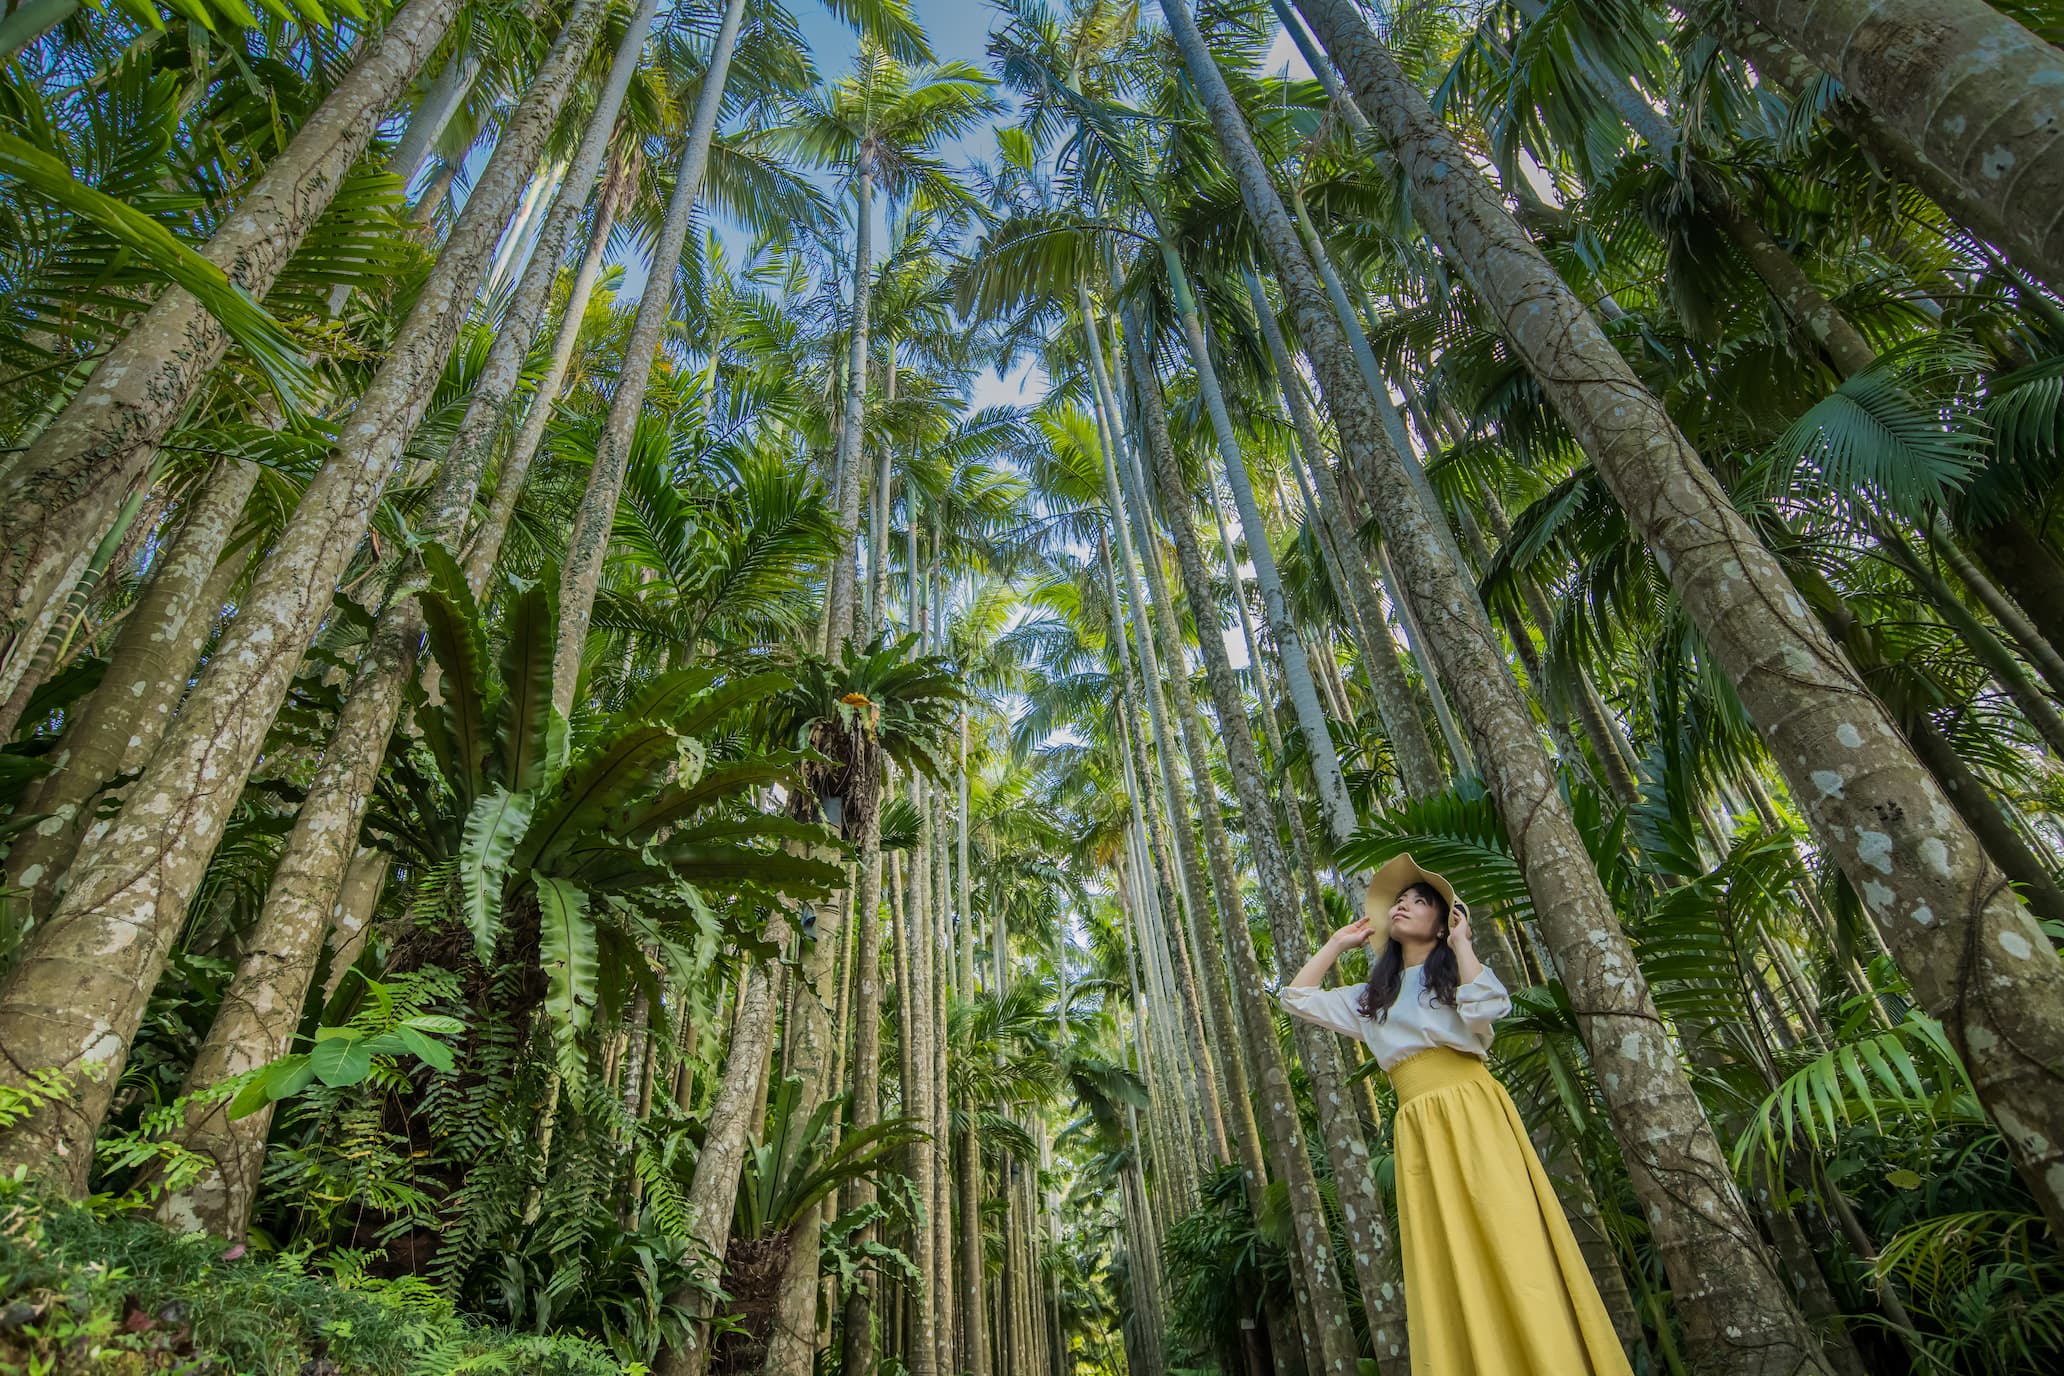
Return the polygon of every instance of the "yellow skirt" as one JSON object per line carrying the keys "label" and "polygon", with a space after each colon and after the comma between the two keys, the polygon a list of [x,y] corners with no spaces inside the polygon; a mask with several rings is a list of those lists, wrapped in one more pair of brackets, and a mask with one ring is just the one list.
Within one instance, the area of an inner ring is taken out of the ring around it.
{"label": "yellow skirt", "polygon": [[1571,1230],[1510,1098],[1477,1057],[1443,1048],[1413,1055],[1389,1070],[1400,1103],[1395,1128],[1396,1179],[1410,1349],[1414,1376],[1631,1376],[1630,1368]]}

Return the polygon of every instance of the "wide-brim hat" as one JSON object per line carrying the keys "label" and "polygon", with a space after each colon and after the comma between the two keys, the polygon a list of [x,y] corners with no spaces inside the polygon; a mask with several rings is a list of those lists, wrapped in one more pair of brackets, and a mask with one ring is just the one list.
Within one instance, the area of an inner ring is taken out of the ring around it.
{"label": "wide-brim hat", "polygon": [[1377,868],[1370,876],[1365,892],[1364,917],[1372,922],[1373,929],[1367,948],[1373,960],[1390,941],[1390,909],[1401,892],[1414,883],[1424,882],[1440,892],[1451,907],[1458,901],[1453,887],[1444,877],[1417,864],[1409,854],[1400,854]]}

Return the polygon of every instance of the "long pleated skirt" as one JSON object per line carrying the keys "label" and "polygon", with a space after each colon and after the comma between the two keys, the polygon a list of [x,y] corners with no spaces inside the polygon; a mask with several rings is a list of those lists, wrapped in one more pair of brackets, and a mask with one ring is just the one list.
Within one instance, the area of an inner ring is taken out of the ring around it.
{"label": "long pleated skirt", "polygon": [[1400,1104],[1395,1125],[1396,1184],[1413,1376],[1631,1376],[1630,1367],[1552,1187],[1507,1093],[1476,1056],[1436,1048],[1410,1057],[1389,1070]]}

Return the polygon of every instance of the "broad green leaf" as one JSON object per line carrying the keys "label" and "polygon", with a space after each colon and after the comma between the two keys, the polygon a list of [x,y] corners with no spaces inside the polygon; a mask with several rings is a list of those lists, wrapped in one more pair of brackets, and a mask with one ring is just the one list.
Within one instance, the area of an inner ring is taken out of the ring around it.
{"label": "broad green leaf", "polygon": [[463,832],[459,869],[466,922],[474,938],[476,952],[484,962],[491,955],[501,927],[503,888],[515,850],[531,821],[533,802],[530,793],[511,793],[498,784],[475,802],[467,817]]}
{"label": "broad green leaf", "polygon": [[265,1076],[266,1093],[270,1099],[277,1100],[297,1095],[312,1082],[315,1074],[311,1056],[305,1053],[296,1053],[281,1058],[272,1065]]}
{"label": "broad green leaf", "polygon": [[418,598],[426,621],[428,647],[444,673],[441,688],[443,706],[426,713],[437,720],[448,738],[449,761],[439,761],[450,774],[448,782],[468,806],[487,789],[486,768],[494,747],[489,708],[496,690],[489,664],[481,613],[462,572],[445,548],[431,543],[420,550],[429,583]]}
{"label": "broad green leaf", "polygon": [[332,1088],[340,1088],[358,1083],[370,1072],[373,1055],[365,1040],[353,1036],[333,1038],[317,1042],[309,1056],[308,1066],[314,1075]]}
{"label": "broad green leaf", "polygon": [[543,580],[516,599],[509,610],[500,668],[504,689],[496,724],[504,777],[511,788],[534,791],[551,783],[553,760],[553,668],[557,635],[556,580]]}
{"label": "broad green leaf", "polygon": [[434,1069],[443,1072],[451,1072],[455,1063],[454,1053],[450,1047],[414,1028],[404,1026],[397,1029],[395,1034],[408,1050]]}
{"label": "broad green leaf", "polygon": [[649,723],[631,724],[597,747],[569,770],[559,790],[536,809],[532,826],[513,862],[521,869],[538,868],[611,823],[614,811],[654,788],[672,760],[677,736],[670,728]]}
{"label": "broad green leaf", "polygon": [[565,1059],[576,1033],[588,1023],[599,976],[598,942],[589,914],[589,894],[568,881],[542,875],[535,880],[540,906],[540,956],[548,981],[546,1005]]}
{"label": "broad green leaf", "polygon": [[397,1026],[404,1028],[412,1028],[428,1033],[442,1035],[458,1035],[464,1031],[465,1024],[457,1018],[444,1015],[422,1014],[403,1019]]}

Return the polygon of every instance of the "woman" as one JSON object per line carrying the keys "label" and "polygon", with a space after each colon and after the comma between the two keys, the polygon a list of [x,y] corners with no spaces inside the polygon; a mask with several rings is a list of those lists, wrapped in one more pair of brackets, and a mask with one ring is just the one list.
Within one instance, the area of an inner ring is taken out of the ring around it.
{"label": "woman", "polygon": [[[1392,1080],[1400,1103],[1394,1131],[1398,1206],[1413,1372],[1422,1376],[1630,1376],[1630,1369],[1571,1231],[1510,1099],[1484,1066],[1495,1020],[1511,1009],[1508,991],[1473,951],[1468,912],[1446,880],[1399,855],[1371,877],[1362,918],[1336,932],[1280,993],[1288,1012],[1363,1041]],[[1322,982],[1343,951],[1368,946],[1372,971],[1366,985],[1323,988]]]}

